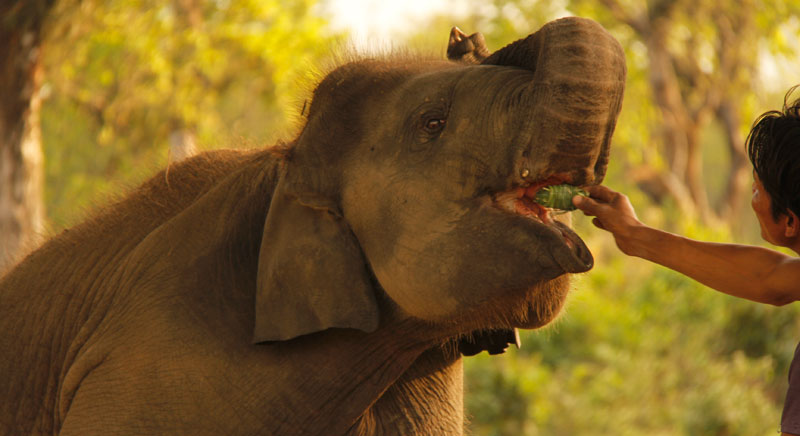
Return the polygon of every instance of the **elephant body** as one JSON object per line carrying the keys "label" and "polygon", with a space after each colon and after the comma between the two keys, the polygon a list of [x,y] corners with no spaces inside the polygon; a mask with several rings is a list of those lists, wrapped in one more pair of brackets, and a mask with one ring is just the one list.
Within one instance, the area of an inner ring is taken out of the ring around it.
{"label": "elephant body", "polygon": [[[575,86],[582,118],[574,123],[557,113],[551,133],[530,122],[547,116],[537,98],[556,103],[569,99],[567,85],[556,80],[548,89],[530,66],[477,65],[431,60],[368,59],[341,66],[318,85],[302,132],[293,142],[262,150],[209,152],[170,167],[119,201],[47,242],[0,279],[0,434],[112,435],[117,434],[240,434],[291,435],[462,434],[463,419],[460,342],[492,329],[533,328],[549,323],[559,312],[569,288],[568,274],[591,269],[591,256],[575,233],[526,200],[541,186],[567,182],[579,185],[600,183],[624,85],[624,63],[618,44],[594,22],[568,18],[557,25],[596,46],[597,89],[582,78]],[[541,31],[486,58],[483,62],[544,53]],[[487,99],[485,116],[469,112],[469,99]],[[535,53],[520,53],[519,44],[534,47]],[[589,55],[570,46],[580,59]]]}
{"label": "elephant body", "polygon": [[[380,434],[382,422],[400,434],[456,434],[463,422],[460,400],[461,372],[456,350],[429,346],[435,339],[409,320],[370,334],[339,329],[318,333],[326,339],[306,337],[285,343],[252,345],[255,274],[259,245],[251,236],[262,232],[280,158],[273,150],[254,152],[223,151],[204,154],[161,173],[122,202],[49,242],[4,278],[1,325],[3,350],[18,350],[1,359],[3,374],[18,374],[2,378],[4,398],[21,400],[3,403],[1,434]],[[420,421],[401,421],[416,415],[402,412],[416,402],[435,415],[419,415]],[[22,366],[32,375],[53,374],[58,377],[35,379],[18,373]],[[429,397],[428,389],[453,395]],[[47,262],[49,275],[39,273],[41,263]],[[108,245],[89,244],[85,241],[110,241]],[[76,269],[76,259],[85,267]]]}

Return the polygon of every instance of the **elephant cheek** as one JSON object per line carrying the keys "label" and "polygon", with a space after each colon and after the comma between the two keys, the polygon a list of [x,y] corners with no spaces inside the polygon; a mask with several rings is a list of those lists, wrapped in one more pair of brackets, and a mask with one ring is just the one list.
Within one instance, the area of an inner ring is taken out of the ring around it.
{"label": "elephant cheek", "polygon": [[[437,281],[437,277],[446,277],[450,275],[446,270],[438,269],[443,266],[434,260],[427,261],[416,259],[408,264],[402,261],[373,268],[375,275],[384,290],[391,300],[406,314],[418,318],[431,321],[443,320],[452,315],[461,303],[453,295],[443,292],[444,286]],[[402,254],[398,259],[403,259]],[[419,266],[421,262],[423,267]]]}
{"label": "elephant cheek", "polygon": [[459,274],[463,247],[453,243],[459,230],[457,224],[465,212],[457,206],[438,200],[431,205],[408,200],[406,209],[394,211],[382,220],[383,225],[371,227],[380,231],[371,233],[373,237],[364,247],[376,277],[386,293],[404,312],[415,317],[432,321],[444,320],[461,310],[465,302],[463,293],[452,287]]}

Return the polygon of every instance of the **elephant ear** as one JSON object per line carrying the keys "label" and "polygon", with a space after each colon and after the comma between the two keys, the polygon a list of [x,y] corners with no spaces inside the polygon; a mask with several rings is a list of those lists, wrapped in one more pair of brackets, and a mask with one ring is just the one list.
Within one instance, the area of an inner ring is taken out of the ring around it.
{"label": "elephant ear", "polygon": [[371,332],[377,329],[379,320],[375,293],[368,274],[365,259],[354,235],[333,203],[319,195],[309,194],[284,171],[272,196],[260,247],[256,289],[254,342],[286,340],[331,328],[350,328]]}

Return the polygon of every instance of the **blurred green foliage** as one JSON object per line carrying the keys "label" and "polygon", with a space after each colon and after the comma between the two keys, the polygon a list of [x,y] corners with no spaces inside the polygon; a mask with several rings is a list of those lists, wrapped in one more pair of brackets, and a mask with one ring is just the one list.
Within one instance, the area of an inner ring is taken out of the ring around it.
{"label": "blurred green foliage", "polygon": [[326,20],[311,13],[313,1],[248,0],[226,1],[179,0],[164,2],[151,0],[60,1],[51,17],[44,59],[46,103],[42,111],[43,141],[46,160],[46,201],[52,226],[59,229],[81,217],[74,212],[87,207],[103,195],[119,189],[118,182],[134,183],[166,164],[169,136],[175,131],[189,132],[202,149],[265,144],[289,136],[296,127],[292,117],[300,112],[303,96],[312,85],[315,64],[330,53],[337,37],[326,32]]}
{"label": "blurred green foliage", "polygon": [[[145,177],[166,163],[168,135],[177,129],[194,134],[201,148],[261,146],[291,135],[316,69],[338,44],[339,38],[327,31],[325,19],[312,14],[314,0],[177,0],[159,3],[153,0],[62,0],[54,13],[45,52],[45,92],[48,96],[42,112],[49,218],[55,230],[75,222],[95,201]],[[481,355],[466,359],[466,403],[472,435],[765,435],[777,432],[788,367],[800,334],[800,315],[796,306],[774,308],[718,294],[674,272],[619,253],[610,237],[576,214],[576,227],[596,256],[596,268],[575,279],[568,306],[560,320],[542,330],[523,333],[523,348],[500,356]],[[571,12],[601,20],[625,47],[629,71],[624,107],[617,127],[606,184],[629,194],[643,222],[695,238],[714,241],[758,242],[758,228],[748,210],[736,221],[742,223],[734,234],[729,222],[708,228],[681,214],[668,200],[658,205],[641,192],[629,176],[630,169],[645,163],[657,167],[666,165],[652,142],[658,128],[658,111],[652,100],[646,47],[598,3],[581,1],[488,0],[471,2],[472,13],[464,17],[435,17],[408,37],[408,45],[443,57],[449,29],[456,24],[469,33],[483,31],[492,50],[533,31],[549,20]],[[792,53],[785,29],[775,25],[775,17],[796,15],[800,7],[789,1],[775,1],[757,11],[763,53],[753,53],[753,60]],[[703,133],[707,186],[713,200],[723,194],[725,154],[722,130],[712,123]],[[740,108],[747,125],[755,114],[778,106],[782,97],[743,89],[745,105]],[[710,33],[709,27],[682,15],[675,43],[693,32]],[[619,1],[631,10],[670,2]]]}

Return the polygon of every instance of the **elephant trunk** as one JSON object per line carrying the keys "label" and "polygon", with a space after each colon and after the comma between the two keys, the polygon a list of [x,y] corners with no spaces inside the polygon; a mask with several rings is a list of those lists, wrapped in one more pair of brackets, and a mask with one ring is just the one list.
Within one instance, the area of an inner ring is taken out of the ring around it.
{"label": "elephant trunk", "polygon": [[[571,171],[570,179],[574,184],[599,183],[605,174],[611,137],[621,105],[625,82],[626,68],[623,50],[617,41],[599,24],[589,19],[570,17],[548,23],[535,33],[500,49],[484,60],[482,64],[520,67],[535,73],[526,91],[528,110],[523,110],[531,141],[526,147],[538,149],[537,153],[521,150],[519,166],[529,169],[532,178]],[[527,155],[541,155],[542,151],[551,153],[546,161],[527,162]],[[582,170],[575,173],[577,159]]]}

